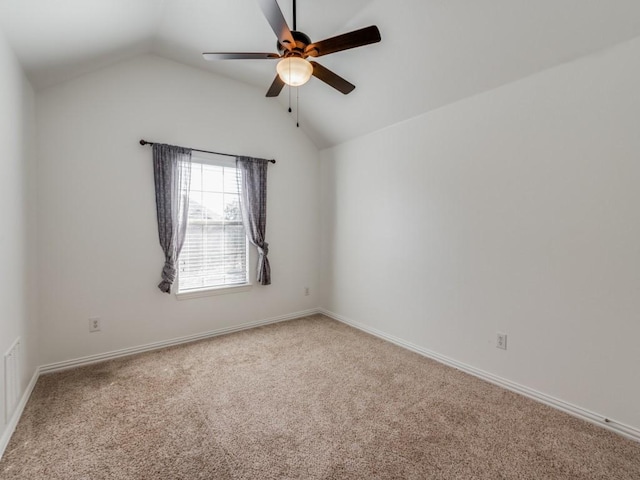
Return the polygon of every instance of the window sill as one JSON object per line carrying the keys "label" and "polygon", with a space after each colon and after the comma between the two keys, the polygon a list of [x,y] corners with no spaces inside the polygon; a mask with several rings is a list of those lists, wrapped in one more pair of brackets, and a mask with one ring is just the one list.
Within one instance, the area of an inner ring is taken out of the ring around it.
{"label": "window sill", "polygon": [[238,293],[251,290],[253,284],[240,284],[242,285],[227,286],[210,288],[176,293],[175,295],[178,300],[185,300],[202,297]]}

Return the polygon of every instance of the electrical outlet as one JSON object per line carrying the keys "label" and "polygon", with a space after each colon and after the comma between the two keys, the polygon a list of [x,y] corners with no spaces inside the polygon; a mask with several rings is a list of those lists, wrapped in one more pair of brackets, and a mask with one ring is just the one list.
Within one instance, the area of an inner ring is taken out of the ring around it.
{"label": "electrical outlet", "polygon": [[501,333],[497,333],[497,336],[496,347],[505,350],[507,349],[507,334]]}
{"label": "electrical outlet", "polygon": [[98,317],[92,317],[88,319],[89,321],[89,333],[98,332],[101,330],[101,319]]}
{"label": "electrical outlet", "polygon": [[305,286],[304,291],[305,296],[309,296],[310,294],[310,288]]}

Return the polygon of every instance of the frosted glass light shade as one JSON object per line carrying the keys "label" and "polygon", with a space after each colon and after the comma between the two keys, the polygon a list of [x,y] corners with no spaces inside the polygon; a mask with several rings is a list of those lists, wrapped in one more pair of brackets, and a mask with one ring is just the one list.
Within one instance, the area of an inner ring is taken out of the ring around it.
{"label": "frosted glass light shade", "polygon": [[299,86],[305,84],[310,78],[314,69],[311,64],[303,58],[295,57],[289,57],[281,60],[277,65],[276,69],[279,76],[284,83],[291,86]]}

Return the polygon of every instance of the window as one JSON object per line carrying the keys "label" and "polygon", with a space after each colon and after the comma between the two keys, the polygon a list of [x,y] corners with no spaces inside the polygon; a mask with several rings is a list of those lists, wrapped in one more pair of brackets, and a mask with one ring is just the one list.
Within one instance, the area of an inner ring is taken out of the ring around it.
{"label": "window", "polygon": [[178,260],[178,294],[243,285],[248,285],[249,281],[247,265],[248,244],[241,218],[237,178],[238,172],[235,166],[235,159],[213,155],[197,155],[193,154],[192,163],[188,219],[185,241]]}

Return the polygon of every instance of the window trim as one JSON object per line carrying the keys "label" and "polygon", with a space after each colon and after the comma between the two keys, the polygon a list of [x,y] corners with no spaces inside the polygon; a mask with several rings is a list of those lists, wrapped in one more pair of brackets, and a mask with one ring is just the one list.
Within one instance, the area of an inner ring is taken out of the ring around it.
{"label": "window trim", "polygon": [[[179,268],[176,276],[175,287],[175,295],[178,300],[185,300],[204,297],[245,292],[251,290],[253,286],[253,275],[249,267],[252,255],[249,239],[245,235],[247,270],[247,282],[238,284],[206,287],[197,289],[192,289],[180,292],[180,281]],[[203,164],[236,168],[235,158],[228,158],[220,155],[192,152],[192,163]]]}
{"label": "window trim", "polygon": [[248,283],[216,287],[208,287],[201,289],[195,289],[183,292],[176,292],[175,295],[178,300],[185,300],[204,297],[245,292],[251,290],[254,285],[250,282]]}

